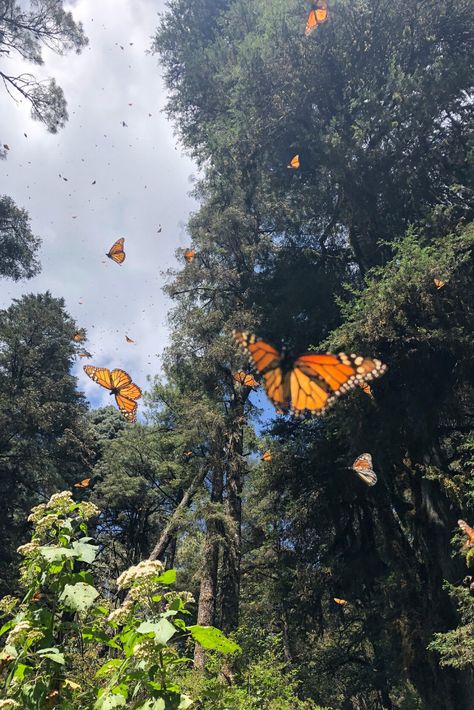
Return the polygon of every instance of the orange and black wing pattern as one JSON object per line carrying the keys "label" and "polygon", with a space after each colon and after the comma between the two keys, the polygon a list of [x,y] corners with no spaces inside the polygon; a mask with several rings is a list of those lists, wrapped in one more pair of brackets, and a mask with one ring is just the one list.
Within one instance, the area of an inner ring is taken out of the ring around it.
{"label": "orange and black wing pattern", "polygon": [[465,547],[470,547],[474,546],[474,529],[465,522],[463,519],[458,520],[458,525],[463,532],[468,536],[468,540],[464,544]]}
{"label": "orange and black wing pattern", "polygon": [[300,159],[298,154],[297,154],[293,156],[293,157],[290,161],[290,162],[287,166],[288,169],[298,169],[300,166]]}
{"label": "orange and black wing pattern", "polygon": [[91,478],[87,478],[74,484],[74,487],[77,488],[81,489],[85,489],[89,488]]}
{"label": "orange and black wing pattern", "polygon": [[115,262],[119,264],[123,263],[125,259],[126,255],[124,251],[124,244],[125,238],[120,238],[113,244],[106,256],[111,259]]}
{"label": "orange and black wing pattern", "polygon": [[244,386],[251,387],[257,387],[258,384],[253,375],[242,370],[240,370],[233,374],[233,379],[238,383]]}
{"label": "orange and black wing pattern", "polygon": [[272,460],[272,455],[270,450],[265,450],[267,451],[264,451],[261,457],[261,460],[265,462],[268,462]]}
{"label": "orange and black wing pattern", "polygon": [[368,453],[364,453],[358,456],[352,465],[353,470],[361,480],[363,480],[367,485],[372,486],[377,483],[377,477],[373,469],[372,456]]}
{"label": "orange and black wing pattern", "polygon": [[196,255],[196,253],[194,249],[189,248],[185,250],[184,255],[184,259],[185,259],[187,263],[191,263],[194,259]]}
{"label": "orange and black wing pattern", "polygon": [[435,286],[437,290],[439,290],[444,287],[446,283],[444,280],[436,278],[434,278],[433,281]]}
{"label": "orange and black wing pattern", "polygon": [[335,603],[341,606],[347,605],[348,603],[348,601],[342,598],[338,598],[334,597],[333,599]]}
{"label": "orange and black wing pattern", "polygon": [[129,374],[125,371],[121,369],[115,369],[111,371],[106,368],[99,368],[92,366],[84,366],[84,370],[89,377],[95,382],[108,389],[114,394],[117,405],[120,411],[127,420],[132,423],[136,421],[137,404],[136,400],[142,396],[141,390],[137,385],[133,383]]}
{"label": "orange and black wing pattern", "polygon": [[309,13],[305,29],[305,35],[307,36],[313,32],[318,26],[326,21],[328,17],[328,11],[327,0],[316,0],[313,4],[313,6]]}
{"label": "orange and black wing pattern", "polygon": [[249,356],[253,366],[262,377],[266,392],[275,406],[280,409],[289,409],[294,416],[320,415],[343,393],[347,392],[358,384],[375,378],[383,374],[387,368],[379,360],[341,353],[334,355],[329,353],[323,354],[308,352],[293,360],[290,367],[283,370],[281,354],[271,345],[249,333],[234,331],[233,337]]}

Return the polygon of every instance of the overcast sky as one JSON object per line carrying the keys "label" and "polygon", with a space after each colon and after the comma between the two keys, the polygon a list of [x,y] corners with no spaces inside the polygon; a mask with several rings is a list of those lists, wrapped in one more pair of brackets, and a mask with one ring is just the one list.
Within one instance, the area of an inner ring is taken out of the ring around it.
{"label": "overcast sky", "polygon": [[[161,271],[178,266],[174,249],[187,246],[185,226],[191,210],[197,208],[189,194],[197,170],[181,149],[163,112],[165,92],[157,57],[148,53],[164,2],[153,0],[76,0],[70,4],[75,19],[82,22],[90,43],[80,55],[71,54],[61,57],[45,51],[43,67],[22,66],[42,78],[53,76],[67,95],[69,118],[66,127],[53,136],[30,118],[30,107],[22,103],[17,105],[0,90],[0,139],[10,147],[7,160],[0,163],[0,193],[9,195],[30,213],[33,232],[44,240],[40,253],[42,272],[38,277],[18,284],[3,279],[0,283],[0,308],[9,307],[12,298],[25,293],[49,291],[65,298],[67,310],[88,333],[85,346],[94,358],[77,362],[79,385],[94,405],[111,402],[107,394],[81,371],[83,363],[127,369],[139,386],[146,387],[146,376],[158,373],[160,366],[159,355],[167,339],[166,316],[169,303],[161,291],[164,280]],[[119,266],[104,256],[113,242],[125,236],[126,261]],[[137,341],[133,346],[125,343],[125,334]]]}

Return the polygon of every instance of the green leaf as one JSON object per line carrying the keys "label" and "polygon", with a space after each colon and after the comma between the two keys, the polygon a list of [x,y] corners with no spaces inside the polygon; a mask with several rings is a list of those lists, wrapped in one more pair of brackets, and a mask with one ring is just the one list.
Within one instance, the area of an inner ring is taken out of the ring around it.
{"label": "green leaf", "polygon": [[137,632],[144,634],[153,633],[157,642],[165,645],[169,640],[177,631],[177,630],[167,619],[163,618],[158,623],[146,622],[142,622],[137,629]]}
{"label": "green leaf", "polygon": [[104,694],[97,700],[94,706],[95,710],[112,710],[113,708],[122,707],[126,704],[126,699],[123,695],[115,694]]}
{"label": "green leaf", "polygon": [[93,603],[99,594],[97,590],[90,585],[83,583],[79,583],[72,585],[65,585],[64,589],[59,599],[67,609],[74,611],[86,611]]}
{"label": "green leaf", "polygon": [[40,656],[51,660],[59,664],[64,665],[65,661],[64,654],[57,649],[53,647],[51,648],[39,649],[36,653]]}
{"label": "green leaf", "polygon": [[25,677],[26,672],[28,671],[32,671],[33,669],[29,666],[26,665],[22,663],[18,663],[17,667],[16,667],[13,675],[14,675],[15,680],[19,681],[23,681]]}
{"label": "green leaf", "polygon": [[188,627],[188,629],[195,641],[204,648],[207,649],[216,650],[224,654],[230,654],[240,650],[240,647],[233,641],[227,638],[220,630],[210,626],[193,625]]}
{"label": "green leaf", "polygon": [[157,582],[167,585],[173,584],[176,580],[176,570],[172,569],[165,571],[162,575],[158,577]]}
{"label": "green leaf", "polygon": [[111,659],[108,661],[96,672],[95,677],[97,678],[105,676],[109,674],[109,671],[119,667],[123,662],[123,660],[119,658],[115,659]]}
{"label": "green leaf", "polygon": [[149,699],[138,707],[142,710],[166,710],[166,705],[165,700],[161,699]]}
{"label": "green leaf", "polygon": [[58,562],[64,558],[72,557],[76,556],[73,550],[68,548],[55,547],[51,546],[43,546],[38,548],[39,553],[49,562]]}
{"label": "green leaf", "polygon": [[189,696],[181,695],[181,700],[179,706],[178,705],[178,710],[187,710],[194,702]]}
{"label": "green leaf", "polygon": [[94,561],[98,553],[98,547],[83,541],[89,538],[84,538],[83,540],[75,541],[72,546],[72,548],[78,560],[90,564]]}

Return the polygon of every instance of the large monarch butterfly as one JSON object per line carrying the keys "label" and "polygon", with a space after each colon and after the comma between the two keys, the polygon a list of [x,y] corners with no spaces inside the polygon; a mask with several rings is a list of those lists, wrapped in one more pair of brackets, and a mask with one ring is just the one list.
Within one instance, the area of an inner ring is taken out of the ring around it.
{"label": "large monarch butterfly", "polygon": [[238,383],[245,386],[250,387],[254,387],[259,386],[253,375],[242,370],[240,370],[233,374],[233,379]]}
{"label": "large monarch butterfly", "polygon": [[298,169],[300,166],[300,161],[299,156],[297,153],[290,161],[290,162],[287,166],[288,169]]}
{"label": "large monarch butterfly", "polygon": [[187,263],[191,263],[194,259],[196,254],[195,251],[195,250],[188,248],[190,249],[186,249],[184,253],[184,259],[185,259]]}
{"label": "large monarch butterfly", "polygon": [[458,520],[458,525],[461,529],[469,538],[464,544],[465,547],[470,547],[474,546],[474,531],[472,527],[467,524],[463,519]]}
{"label": "large monarch butterfly", "polygon": [[320,24],[326,22],[328,15],[327,0],[316,0],[313,2],[313,6],[309,13],[305,29],[305,35],[307,36],[313,32]]}
{"label": "large monarch butterfly", "polygon": [[369,453],[364,453],[358,456],[352,465],[352,468],[359,478],[370,487],[377,483],[377,477],[373,469],[372,458]]}
{"label": "large monarch butterfly", "polygon": [[86,365],[84,368],[85,373],[95,382],[110,391],[110,395],[115,395],[115,400],[120,411],[128,421],[132,423],[136,421],[137,404],[136,400],[140,398],[142,393],[139,387],[133,383],[128,373],[120,369],[115,369],[111,371],[106,368],[102,368]]}
{"label": "large monarch butterfly", "polygon": [[357,383],[376,378],[385,372],[386,366],[378,360],[354,355],[307,352],[295,358],[285,352],[281,353],[271,345],[253,335],[246,332],[233,331],[233,337],[249,356],[254,367],[262,377],[266,393],[274,405],[281,410],[289,410],[292,415],[301,416],[306,414],[320,415],[342,394],[353,388]]}
{"label": "large monarch butterfly", "polygon": [[119,264],[123,263],[125,259],[126,255],[123,249],[125,238],[120,238],[113,244],[106,256],[111,259],[115,262]]}

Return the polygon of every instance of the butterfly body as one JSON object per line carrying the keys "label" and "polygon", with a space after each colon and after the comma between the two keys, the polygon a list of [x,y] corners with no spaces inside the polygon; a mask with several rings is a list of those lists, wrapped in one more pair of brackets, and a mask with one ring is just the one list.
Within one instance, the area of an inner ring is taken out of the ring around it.
{"label": "butterfly body", "polygon": [[296,357],[284,349],[280,352],[270,344],[247,332],[233,331],[233,337],[248,355],[255,369],[262,378],[266,392],[272,402],[279,410],[288,411],[295,416],[320,415],[341,395],[360,383],[377,377],[384,373],[387,367],[378,360],[354,355],[308,352]]}
{"label": "butterfly body", "polygon": [[124,244],[125,238],[120,238],[114,243],[108,253],[105,255],[116,263],[121,264],[125,259],[126,255],[124,251]]}
{"label": "butterfly body", "polygon": [[132,423],[136,421],[137,404],[136,400],[142,396],[142,392],[138,386],[132,382],[131,378],[125,370],[115,369],[111,371],[107,368],[101,368],[88,365],[84,367],[85,373],[95,382],[110,391],[109,394],[114,395],[118,407],[120,411],[128,421]]}

